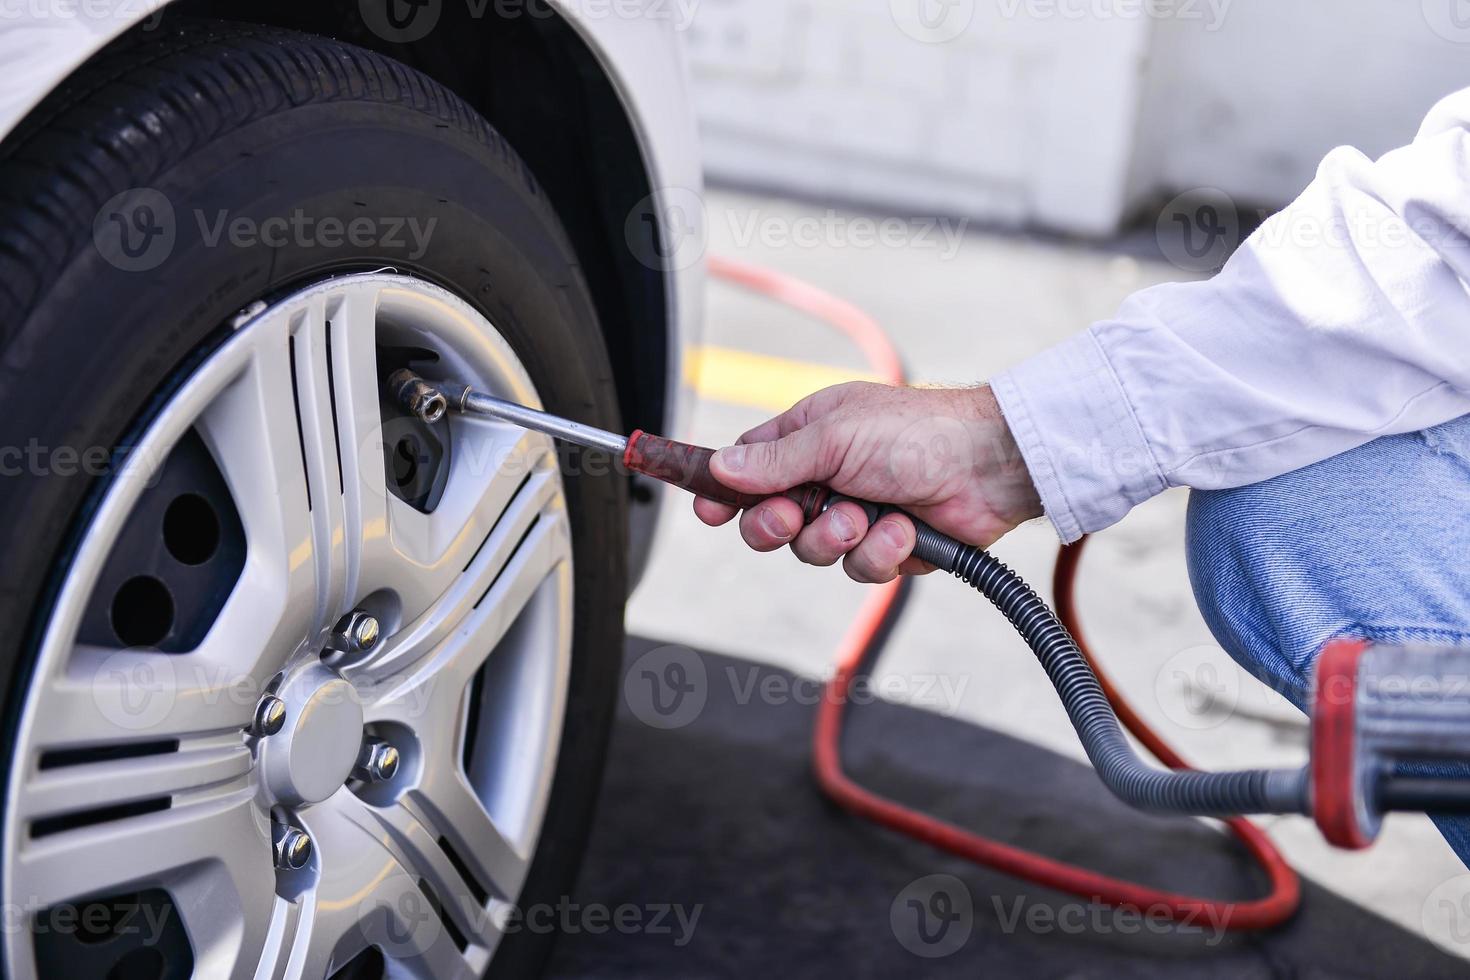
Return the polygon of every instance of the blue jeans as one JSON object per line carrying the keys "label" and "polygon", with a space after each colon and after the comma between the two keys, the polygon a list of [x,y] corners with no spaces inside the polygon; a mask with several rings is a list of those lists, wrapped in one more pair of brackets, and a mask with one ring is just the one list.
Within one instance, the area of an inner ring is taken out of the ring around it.
{"label": "blue jeans", "polygon": [[[1311,665],[1325,643],[1338,636],[1358,636],[1385,643],[1470,644],[1470,415],[1422,432],[1384,437],[1338,456],[1258,484],[1230,490],[1192,492],[1187,525],[1189,572],[1197,601],[1215,638],[1241,665],[1301,707],[1306,703]],[[1470,864],[1470,818],[1436,818],[1436,823],[1460,858]]]}

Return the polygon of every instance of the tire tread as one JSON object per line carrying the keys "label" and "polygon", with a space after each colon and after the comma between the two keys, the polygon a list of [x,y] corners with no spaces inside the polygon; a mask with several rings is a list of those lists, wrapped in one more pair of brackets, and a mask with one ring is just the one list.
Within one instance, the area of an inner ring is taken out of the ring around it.
{"label": "tire tread", "polygon": [[175,161],[227,131],[306,104],[361,100],[409,106],[480,142],[513,168],[531,194],[549,207],[528,168],[483,118],[454,93],[401,63],[345,42],[252,24],[169,18],[155,31],[135,27],[63,83],[0,146],[0,202],[6,213],[0,237],[0,348],[10,345],[15,329],[47,292],[50,275],[90,241],[95,213],[119,190],[150,185]]}

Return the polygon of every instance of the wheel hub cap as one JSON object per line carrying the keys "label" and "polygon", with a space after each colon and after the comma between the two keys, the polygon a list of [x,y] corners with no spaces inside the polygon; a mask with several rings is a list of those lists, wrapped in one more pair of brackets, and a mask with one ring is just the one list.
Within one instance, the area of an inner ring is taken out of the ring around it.
{"label": "wheel hub cap", "polygon": [[364,721],[363,709],[351,684],[333,670],[321,665],[310,665],[289,678],[277,694],[286,704],[286,720],[280,732],[263,740],[261,755],[267,786],[274,798],[285,805],[300,806],[321,802],[342,787],[352,769],[361,740]]}

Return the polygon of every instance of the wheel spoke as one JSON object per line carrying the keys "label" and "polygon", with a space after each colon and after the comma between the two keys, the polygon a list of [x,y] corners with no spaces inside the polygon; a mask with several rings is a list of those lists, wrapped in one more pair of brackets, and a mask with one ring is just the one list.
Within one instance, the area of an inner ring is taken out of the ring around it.
{"label": "wheel spoke", "polygon": [[[500,514],[487,538],[483,536],[473,557],[429,610],[406,629],[383,645],[370,660],[365,661],[348,673],[386,676],[404,672],[434,650],[460,626],[499,578],[534,524],[547,516],[547,510],[557,499],[559,488],[555,472],[544,469],[534,473],[514,490],[514,496],[500,502]],[[495,495],[493,487],[486,499]]]}
{"label": "wheel spoke", "polygon": [[503,834],[455,766],[445,766],[405,795],[402,811],[416,823],[430,827],[433,839],[442,836],[467,868],[476,885],[493,896],[505,901],[513,901],[523,885],[529,859],[528,855]]}
{"label": "wheel spoke", "polygon": [[241,731],[249,722],[252,709],[266,678],[241,674],[192,655],[171,655],[142,651],[112,652],[86,647],[79,649],[69,670],[47,681],[48,711],[38,712],[33,724],[32,744],[38,751],[116,746],[143,741]]}
{"label": "wheel spoke", "polygon": [[537,515],[518,539],[511,538],[507,527],[505,552],[487,545],[487,564],[493,566],[498,557],[503,563],[497,574],[489,575],[490,586],[442,641],[412,660],[407,652],[400,656],[391,651],[378,665],[374,689],[378,697],[365,708],[369,717],[402,721],[423,729],[427,716],[451,721],[459,717],[466,685],[504,636],[548,576],[565,568],[570,554],[570,533],[564,512],[558,505]]}
{"label": "wheel spoke", "polygon": [[[318,860],[335,871],[331,877],[302,898],[302,917],[289,940],[281,942],[273,975],[327,976],[369,945],[376,945],[383,954],[409,975],[427,977],[476,976],[419,882],[423,878],[442,904],[444,915],[457,914],[453,928],[488,949],[497,937],[487,915],[477,916],[474,909],[448,894],[438,882],[451,882],[454,871],[441,852],[438,866],[426,867],[424,848],[436,848],[424,829],[409,822],[385,820],[383,814],[344,794],[306,816],[307,826],[318,848]],[[278,963],[288,960],[291,968],[283,970]]]}
{"label": "wheel spoke", "polygon": [[522,499],[534,507],[536,499],[524,495],[523,486],[535,481],[543,487],[554,460],[553,447],[548,437],[512,426],[455,415],[448,423],[455,426],[454,451],[444,494],[434,511],[426,515],[393,496],[388,501],[392,570],[387,574],[403,601],[404,622],[417,620],[453,588],[494,532],[498,533],[518,511]]}
{"label": "wheel spoke", "polygon": [[247,558],[242,577],[205,641],[216,640],[239,650],[238,636],[265,633],[265,649],[275,654],[288,653],[313,636],[320,625],[316,556],[322,546],[313,517],[309,473],[323,473],[328,461],[305,457],[308,413],[303,412],[300,427],[296,411],[295,360],[310,364],[309,344],[295,353],[290,321],[284,315],[259,325],[255,351],[243,371],[200,416],[197,426],[223,474],[241,516],[246,536]]}
{"label": "wheel spoke", "polygon": [[388,538],[388,508],[391,498],[387,491],[376,345],[377,288],[352,288],[325,308],[328,329],[322,335],[330,338],[332,393],[341,478],[336,492],[345,531],[343,548],[345,570],[340,589],[334,589],[329,606],[332,620],[380,583],[364,581],[365,566],[381,555]]}
{"label": "wheel spoke", "polygon": [[268,832],[248,792],[212,795],[168,809],[57,833],[24,842],[12,859],[13,888],[39,909],[89,896],[121,895],[145,887],[163,887],[172,897],[176,913],[183,916],[199,975],[252,977],[268,940],[275,883]]}
{"label": "wheel spoke", "polygon": [[[425,821],[416,806],[400,804],[389,808],[368,811],[376,826],[387,833],[390,849],[407,872],[425,881],[441,904],[441,913],[470,941],[487,948],[492,948],[499,937],[483,895],[485,887],[478,878],[472,883],[466,880],[439,842],[441,835]],[[518,868],[524,864],[490,824],[488,832],[482,828],[479,832],[507,855],[504,862]],[[487,815],[474,818],[477,823],[489,824],[489,819]]]}
{"label": "wheel spoke", "polygon": [[[355,931],[377,947],[392,964],[385,975],[393,977],[409,976],[426,980],[470,980],[479,976],[481,971],[473,967],[440,916],[421,889],[417,878],[398,870],[382,879],[358,908],[364,912]],[[344,962],[346,958],[340,954],[333,962]]]}
{"label": "wheel spoke", "polygon": [[284,980],[288,978],[305,976],[301,962],[309,955],[310,945],[309,923],[314,907],[314,901],[291,901],[278,896],[273,896],[268,927],[253,975],[256,980]]}
{"label": "wheel spoke", "polygon": [[428,980],[470,980],[479,976],[481,972],[472,968],[458,949],[447,931],[441,929],[420,956],[418,963],[413,971]]}
{"label": "wheel spoke", "polygon": [[[186,885],[185,879],[206,864],[224,871],[234,883],[236,892],[243,905],[260,901],[274,886],[268,829],[263,828],[248,792],[236,792],[211,796],[163,810],[59,832],[25,842],[13,859],[17,878],[22,883],[20,893],[44,906],[86,895],[147,885],[161,885],[174,890],[176,901],[183,901],[177,890]],[[230,841],[230,847],[222,848],[221,841]]]}
{"label": "wheel spoke", "polygon": [[250,751],[234,737],[185,744],[181,749],[146,756],[94,762],[43,770],[30,777],[20,816],[32,821],[212,788],[238,780],[249,772],[252,762]]}
{"label": "wheel spoke", "polygon": [[402,876],[381,845],[356,822],[346,818],[338,799],[306,812],[302,817],[313,842],[316,864],[333,870],[291,903],[292,907],[273,910],[272,934],[256,976],[261,977],[324,977],[371,944],[360,925],[365,908],[371,907],[371,899],[380,888],[392,889],[392,878]]}

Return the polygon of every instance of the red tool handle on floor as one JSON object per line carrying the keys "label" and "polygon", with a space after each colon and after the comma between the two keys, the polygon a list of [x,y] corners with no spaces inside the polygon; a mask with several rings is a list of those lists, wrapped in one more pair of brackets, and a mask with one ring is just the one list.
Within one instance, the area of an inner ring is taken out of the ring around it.
{"label": "red tool handle on floor", "polygon": [[[742,510],[750,508],[772,495],[745,494],[735,490],[718,481],[711,472],[710,463],[714,450],[635,430],[629,438],[624,455],[624,463],[628,469],[660,480],[698,495]],[[790,498],[802,508],[803,524],[809,524],[824,511],[833,494],[827,486],[808,482],[775,495]]]}

